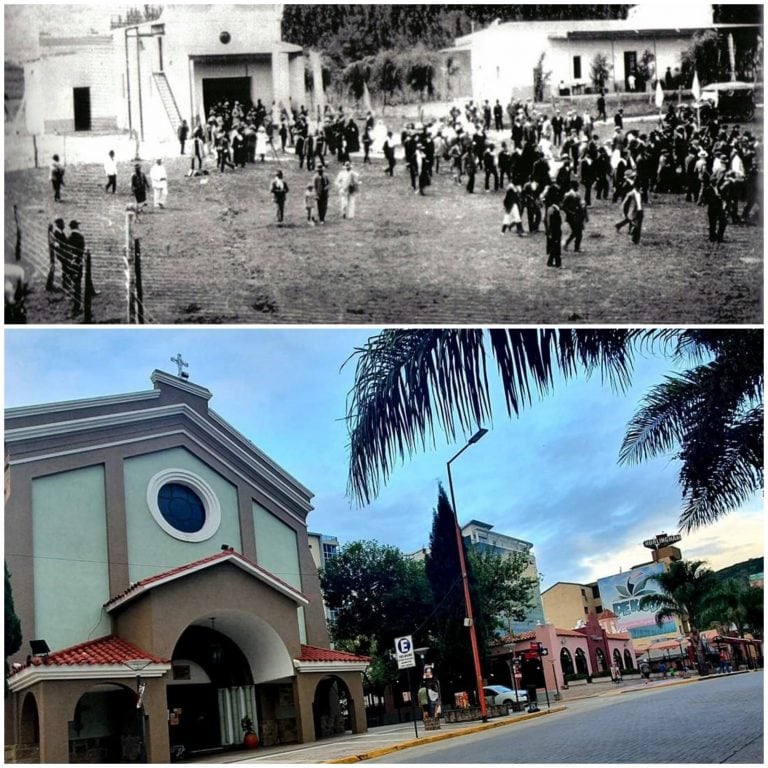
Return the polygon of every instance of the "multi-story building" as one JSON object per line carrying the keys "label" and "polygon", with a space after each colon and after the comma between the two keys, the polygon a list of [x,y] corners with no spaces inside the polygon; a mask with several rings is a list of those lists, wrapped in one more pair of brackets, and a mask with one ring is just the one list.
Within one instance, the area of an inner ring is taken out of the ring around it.
{"label": "multi-story building", "polygon": [[[335,557],[339,549],[339,542],[337,537],[319,533],[315,533],[309,532],[308,537],[310,550],[312,554],[313,559],[318,570],[323,569],[330,560]],[[326,618],[330,623],[334,618],[334,611],[324,604]]]}
{"label": "multi-story building", "polygon": [[461,528],[462,535],[467,546],[480,553],[488,553],[501,557],[523,556],[527,561],[527,567],[522,575],[535,581],[531,596],[533,604],[527,611],[524,620],[518,620],[509,615],[503,617],[505,632],[511,634],[532,630],[544,624],[544,611],[539,584],[539,577],[535,557],[532,552],[533,544],[529,542],[496,532],[493,525],[477,520],[472,520]]}
{"label": "multi-story building", "polygon": [[603,610],[598,587],[596,582],[586,584],[570,582],[557,582],[542,593],[542,600],[544,613],[548,622],[558,627],[573,628],[586,621],[589,614],[600,614]]}
{"label": "multi-story building", "polygon": [[12,656],[5,711],[6,746],[32,751],[41,763],[116,762],[147,757],[150,762],[169,762],[172,755],[233,747],[242,743],[244,719],[250,719],[263,744],[310,741],[348,729],[357,732],[366,728],[361,674],[368,659],[330,649],[318,575],[306,528],[313,493],[208,407],[212,392],[183,378],[155,370],[149,391],[10,409],[5,413],[6,470],[5,555],[25,647]]}

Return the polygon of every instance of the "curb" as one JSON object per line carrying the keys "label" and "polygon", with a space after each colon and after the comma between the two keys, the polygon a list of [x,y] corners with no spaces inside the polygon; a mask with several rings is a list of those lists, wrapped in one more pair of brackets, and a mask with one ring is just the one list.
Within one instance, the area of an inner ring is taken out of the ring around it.
{"label": "curb", "polygon": [[514,719],[489,723],[484,723],[454,731],[438,734],[433,734],[417,739],[412,739],[389,746],[343,757],[322,761],[326,764],[346,764],[355,763],[384,756],[394,752],[421,745],[429,744],[449,739],[515,724],[521,722],[565,711],[568,707],[558,706],[547,711],[525,714]]}

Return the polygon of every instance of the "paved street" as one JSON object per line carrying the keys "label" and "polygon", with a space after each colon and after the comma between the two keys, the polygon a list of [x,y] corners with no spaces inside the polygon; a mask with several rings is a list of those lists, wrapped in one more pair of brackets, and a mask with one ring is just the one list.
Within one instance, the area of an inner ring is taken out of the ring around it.
{"label": "paved street", "polygon": [[716,678],[690,684],[630,692],[569,703],[567,711],[544,718],[522,722],[514,726],[475,734],[387,755],[371,762],[392,763],[753,763],[763,764],[763,674],[759,673]]}

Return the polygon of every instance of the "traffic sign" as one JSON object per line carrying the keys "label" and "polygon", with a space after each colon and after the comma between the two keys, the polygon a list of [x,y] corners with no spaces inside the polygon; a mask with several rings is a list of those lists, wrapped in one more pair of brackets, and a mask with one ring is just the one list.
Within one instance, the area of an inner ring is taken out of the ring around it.
{"label": "traffic sign", "polygon": [[395,639],[395,647],[398,669],[412,668],[416,666],[414,645],[413,645],[412,636],[404,636]]}

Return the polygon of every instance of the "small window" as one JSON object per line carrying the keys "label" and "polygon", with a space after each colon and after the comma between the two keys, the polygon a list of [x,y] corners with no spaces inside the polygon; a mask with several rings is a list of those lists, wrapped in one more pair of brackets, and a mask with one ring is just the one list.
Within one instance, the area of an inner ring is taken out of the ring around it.
{"label": "small window", "polygon": [[587,606],[585,606],[584,609],[584,613],[587,614],[589,613],[589,610]]}
{"label": "small window", "polygon": [[586,598],[586,594],[585,589],[582,588],[580,591],[583,598]]}
{"label": "small window", "polygon": [[573,75],[574,79],[581,79],[582,75],[581,62],[581,56],[573,56]]}
{"label": "small window", "polygon": [[597,612],[598,614],[603,612],[603,609],[601,605],[598,605],[595,610],[596,614]]}
{"label": "small window", "polygon": [[158,494],[158,505],[164,519],[177,530],[186,533],[195,533],[201,530],[205,522],[205,510],[202,500],[192,489],[179,483],[166,483],[160,490]]}

